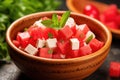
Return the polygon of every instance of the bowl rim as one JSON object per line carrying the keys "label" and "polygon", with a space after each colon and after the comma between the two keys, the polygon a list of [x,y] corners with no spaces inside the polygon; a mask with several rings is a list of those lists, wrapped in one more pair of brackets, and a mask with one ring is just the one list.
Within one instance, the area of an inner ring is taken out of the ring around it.
{"label": "bowl rim", "polygon": [[28,54],[25,52],[16,47],[12,42],[10,38],[10,33],[13,27],[11,26],[14,26],[17,22],[18,24],[19,20],[24,20],[22,19],[27,18],[31,16],[35,16],[41,14],[48,14],[52,13],[50,14],[56,13],[60,13],[61,14],[65,12],[66,11],[46,11],[44,12],[40,12],[27,15],[20,18],[13,22],[8,28],[6,32],[6,40],[9,46],[11,47],[20,54],[21,54],[26,57],[29,58],[33,59],[34,60],[40,61],[51,62],[62,62],[60,63],[71,62],[82,61],[86,61],[101,54],[103,52],[108,49],[111,44],[112,40],[112,35],[110,31],[109,31],[107,27],[106,29],[106,26],[99,21],[95,19],[90,17],[83,14],[80,14],[75,12],[71,12],[72,15],[82,16],[91,20],[92,20],[101,26],[102,26],[106,33],[107,37],[107,38],[106,42],[102,48],[95,52],[91,54],[84,56],[75,58],[65,59],[52,59],[39,57]]}

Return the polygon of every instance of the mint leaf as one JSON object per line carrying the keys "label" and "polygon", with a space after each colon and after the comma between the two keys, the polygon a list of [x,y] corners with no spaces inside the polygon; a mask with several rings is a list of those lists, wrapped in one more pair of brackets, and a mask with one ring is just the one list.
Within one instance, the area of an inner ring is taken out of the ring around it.
{"label": "mint leaf", "polygon": [[65,24],[70,15],[70,11],[66,11],[62,16],[60,22],[60,28],[62,28]]}
{"label": "mint leaf", "polygon": [[63,14],[60,21],[58,19],[57,14],[54,13],[52,16],[52,19],[47,20],[43,20],[41,23],[47,27],[58,29],[62,28],[65,24],[70,15],[70,11],[67,11],[64,13]]}
{"label": "mint leaf", "polygon": [[53,25],[54,27],[58,27],[59,26],[59,22],[58,19],[57,14],[53,14],[52,19]]}
{"label": "mint leaf", "polygon": [[93,37],[93,35],[90,35],[86,40],[85,42],[88,44],[92,39]]}
{"label": "mint leaf", "polygon": [[47,27],[51,27],[51,26],[53,23],[51,19],[47,20],[44,20],[40,22]]}

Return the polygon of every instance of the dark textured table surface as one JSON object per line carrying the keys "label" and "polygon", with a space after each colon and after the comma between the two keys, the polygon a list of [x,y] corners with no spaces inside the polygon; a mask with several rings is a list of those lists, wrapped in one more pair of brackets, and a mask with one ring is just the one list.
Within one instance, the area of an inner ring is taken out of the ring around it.
{"label": "dark textured table surface", "polygon": [[[117,39],[113,38],[111,46],[111,49],[107,58],[101,67],[95,72],[87,78],[83,80],[120,80],[120,78],[111,78],[109,75],[109,65],[111,61],[115,61],[120,62],[120,39]],[[0,62],[0,80],[32,80],[30,79],[25,75],[15,66],[13,62],[6,64],[1,64]],[[60,6],[63,6],[58,9],[60,10],[65,10],[68,8],[65,6],[65,2],[64,1],[62,5]],[[113,3],[115,3],[115,1],[119,1],[120,0],[106,0],[106,3],[111,3],[108,1],[114,1]],[[105,1],[103,0],[102,0],[100,1]]]}

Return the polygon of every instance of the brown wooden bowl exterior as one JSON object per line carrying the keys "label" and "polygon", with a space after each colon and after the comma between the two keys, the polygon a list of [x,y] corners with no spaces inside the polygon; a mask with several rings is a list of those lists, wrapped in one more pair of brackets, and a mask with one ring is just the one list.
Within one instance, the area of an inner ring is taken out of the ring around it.
{"label": "brown wooden bowl exterior", "polygon": [[[91,4],[95,5],[99,10],[101,14],[102,13],[110,6],[104,3],[98,2],[94,0],[66,0],[67,7],[70,8],[68,9],[74,12],[83,13],[83,8],[84,10],[85,5]],[[120,30],[114,29],[109,29],[112,33],[113,37],[120,39]],[[119,11],[120,13],[120,10]]]}
{"label": "brown wooden bowl exterior", "polygon": [[52,11],[48,12],[44,12],[32,14],[21,18],[16,21],[12,24],[10,26],[7,31],[6,36],[6,40],[9,46],[9,50],[11,58],[19,69],[25,73],[27,75],[35,80],[41,80],[39,79],[50,80],[65,80],[65,79],[69,80],[82,79],[89,76],[90,75],[98,69],[102,64],[106,58],[109,52],[112,39],[111,33],[109,31],[103,24],[98,21],[94,19],[81,14],[71,12],[71,17],[73,17],[77,23],[78,24],[87,23],[90,28],[96,35],[98,39],[105,42],[105,45],[99,50],[89,55],[77,58],[67,59],[48,59],[34,56],[30,55],[19,49],[12,43],[12,41],[15,37],[17,33],[17,32],[21,31],[26,27],[28,27],[34,23],[35,21],[40,19],[40,18],[45,16],[50,17],[54,13],[56,13],[60,15],[63,14],[64,11]]}

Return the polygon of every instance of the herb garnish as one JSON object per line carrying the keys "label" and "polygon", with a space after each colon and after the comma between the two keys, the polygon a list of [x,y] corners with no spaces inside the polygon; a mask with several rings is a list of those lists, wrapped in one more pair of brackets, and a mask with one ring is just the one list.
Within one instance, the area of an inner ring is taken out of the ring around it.
{"label": "herb garnish", "polygon": [[85,42],[88,44],[92,39],[93,37],[93,35],[90,35],[86,40]]}
{"label": "herb garnish", "polygon": [[57,15],[57,14],[54,13],[52,16],[52,19],[47,20],[43,20],[41,23],[46,26],[51,28],[55,28],[58,29],[62,28],[65,24],[70,15],[70,11],[66,11],[65,14],[64,12],[59,22]]}

